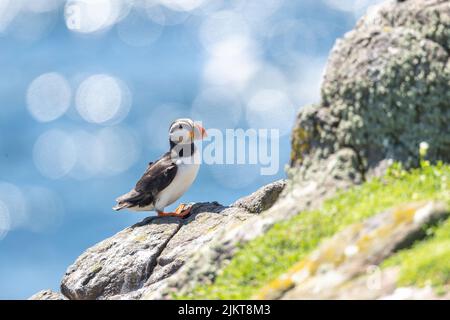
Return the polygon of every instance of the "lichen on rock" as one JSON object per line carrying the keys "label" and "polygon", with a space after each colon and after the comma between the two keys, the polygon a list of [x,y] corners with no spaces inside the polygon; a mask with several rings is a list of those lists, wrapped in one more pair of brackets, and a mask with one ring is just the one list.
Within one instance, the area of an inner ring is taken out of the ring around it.
{"label": "lichen on rock", "polygon": [[446,1],[413,1],[399,2],[389,1],[363,18],[355,29],[345,35],[344,39],[338,40],[330,55],[324,77],[321,103],[300,110],[292,138],[292,166],[315,167],[317,162],[344,148],[352,148],[357,154],[360,162],[357,166],[366,173],[386,158],[403,162],[406,166],[417,166],[419,157],[417,150],[420,142],[425,141],[431,142],[428,159],[450,161],[450,112],[450,65],[449,60],[450,44],[450,3]]}

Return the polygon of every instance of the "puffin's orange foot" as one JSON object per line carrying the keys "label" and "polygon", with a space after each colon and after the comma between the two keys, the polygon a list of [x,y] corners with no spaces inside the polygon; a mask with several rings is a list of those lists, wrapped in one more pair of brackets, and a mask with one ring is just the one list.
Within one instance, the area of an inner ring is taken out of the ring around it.
{"label": "puffin's orange foot", "polygon": [[181,204],[175,209],[175,213],[177,213],[179,217],[183,217],[183,218],[189,215],[191,211],[193,204]]}
{"label": "puffin's orange foot", "polygon": [[183,218],[187,217],[190,213],[193,205],[191,204],[180,204],[175,210],[174,212],[158,212],[158,216],[161,217],[178,217]]}
{"label": "puffin's orange foot", "polygon": [[173,217],[178,215],[174,212],[157,212],[157,216],[160,217]]}

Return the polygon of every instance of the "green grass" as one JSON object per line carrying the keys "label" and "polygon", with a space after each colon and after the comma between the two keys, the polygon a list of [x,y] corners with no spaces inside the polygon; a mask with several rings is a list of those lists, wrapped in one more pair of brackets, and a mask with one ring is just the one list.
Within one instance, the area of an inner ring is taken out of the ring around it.
{"label": "green grass", "polygon": [[[446,201],[450,204],[450,166],[439,164],[431,167],[428,162],[424,161],[421,168],[406,172],[398,165],[393,166],[385,177],[372,180],[345,192],[340,193],[324,203],[320,209],[304,212],[286,221],[277,224],[264,235],[243,246],[217,276],[213,284],[198,286],[187,295],[174,297],[180,299],[249,299],[263,286],[283,273],[317,247],[319,243],[349,225],[363,220],[393,206],[412,201],[438,199]],[[436,230],[436,238],[414,248],[417,252],[405,252],[403,256],[398,255],[399,263],[405,259],[414,260],[414,254],[420,254],[423,259],[414,265],[403,262],[405,269],[402,273],[401,280],[406,282],[421,278],[432,277],[437,284],[448,281],[449,254],[445,247],[450,239],[448,229]],[[448,261],[444,266],[441,262],[442,258]],[[436,275],[435,269],[443,269]],[[435,250],[435,245],[439,245],[439,250]]]}

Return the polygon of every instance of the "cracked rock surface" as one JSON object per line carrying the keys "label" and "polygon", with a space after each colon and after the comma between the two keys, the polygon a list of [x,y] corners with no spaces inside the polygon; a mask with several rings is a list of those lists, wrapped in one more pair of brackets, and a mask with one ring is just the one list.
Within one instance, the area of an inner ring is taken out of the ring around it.
{"label": "cracked rock surface", "polygon": [[61,285],[61,292],[70,299],[100,299],[112,295],[129,292],[141,287],[155,268],[157,259],[170,240],[180,228],[182,223],[180,219],[172,218],[155,219],[157,218],[149,218],[142,222],[126,229],[90,248],[79,257],[74,264],[69,267],[64,276]]}

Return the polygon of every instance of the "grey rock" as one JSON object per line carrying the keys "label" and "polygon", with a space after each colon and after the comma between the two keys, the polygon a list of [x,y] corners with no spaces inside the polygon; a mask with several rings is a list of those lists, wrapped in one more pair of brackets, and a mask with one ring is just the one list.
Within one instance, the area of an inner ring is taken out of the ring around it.
{"label": "grey rock", "polygon": [[408,0],[406,1],[387,1],[379,5],[378,9],[370,12],[361,19],[358,24],[359,28],[375,25],[394,28],[401,27],[405,27],[419,32],[422,36],[435,42],[446,48],[450,48],[450,12],[448,0]]}
{"label": "grey rock", "polygon": [[286,185],[286,180],[278,180],[263,187],[248,196],[241,198],[231,205],[233,207],[238,207],[243,208],[252,213],[260,213],[270,208],[276,201]]}
{"label": "grey rock", "polygon": [[186,222],[186,227],[181,228],[168,244],[158,259],[158,264],[154,271],[147,281],[146,286],[150,286],[145,290],[145,294],[152,294],[158,288],[163,285],[160,281],[175,273],[181,267],[195,254],[202,248],[206,246],[219,234],[235,228],[254,215],[240,208],[229,207],[222,210],[220,215],[213,213],[218,208],[204,208],[205,211],[200,212]]}
{"label": "grey rock", "polygon": [[61,282],[61,292],[70,299],[139,299],[143,293],[149,294],[159,288],[166,279],[171,277],[200,248],[212,240],[217,233],[224,229],[232,228],[254,215],[241,208],[225,207],[215,202],[213,203],[200,203],[193,206],[191,215],[185,219],[152,217],[126,229],[90,248],[77,259],[74,264],[69,267]]}
{"label": "grey rock", "polygon": [[179,229],[182,223],[180,219],[172,218],[148,218],[142,222],[126,229],[90,248],[77,259],[75,263],[68,268],[61,282],[61,292],[70,299],[101,299],[111,295],[130,292],[141,287],[152,272],[156,265],[156,260],[169,241]]}
{"label": "grey rock", "polygon": [[49,289],[45,290],[40,291],[29,298],[27,299],[30,300],[68,300],[62,294],[55,292]]}
{"label": "grey rock", "polygon": [[449,61],[450,43],[450,2],[438,0],[410,0],[401,2],[388,1],[361,19],[356,28],[337,41],[330,55],[324,77],[321,103],[301,109],[292,137],[292,151],[291,164],[295,167],[301,166],[303,170],[320,172],[323,160],[344,148],[352,148],[358,157],[354,167],[364,176],[386,158],[403,162],[407,166],[417,166],[419,158],[418,147],[423,140],[430,143],[427,159],[450,161],[450,129],[448,125],[450,118],[450,65]]}

